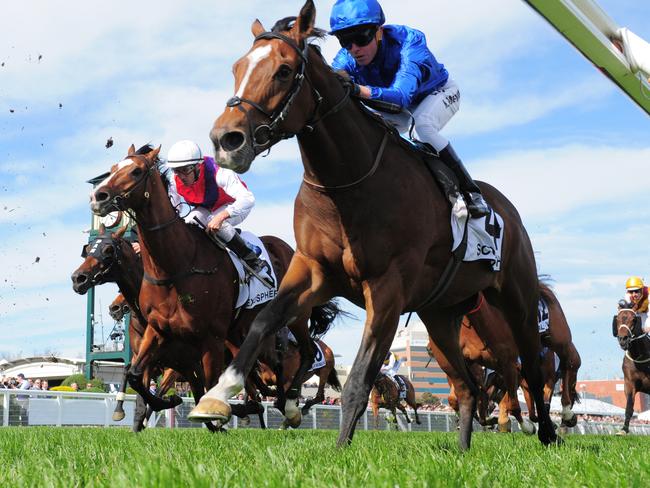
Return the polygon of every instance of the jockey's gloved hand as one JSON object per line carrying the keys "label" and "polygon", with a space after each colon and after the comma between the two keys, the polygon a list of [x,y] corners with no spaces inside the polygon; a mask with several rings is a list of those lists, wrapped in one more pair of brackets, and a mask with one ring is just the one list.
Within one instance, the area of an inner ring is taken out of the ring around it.
{"label": "jockey's gloved hand", "polygon": [[350,75],[347,71],[343,70],[336,70],[335,72],[339,77],[344,88],[349,89],[351,96],[359,96],[360,92],[360,86],[354,82]]}

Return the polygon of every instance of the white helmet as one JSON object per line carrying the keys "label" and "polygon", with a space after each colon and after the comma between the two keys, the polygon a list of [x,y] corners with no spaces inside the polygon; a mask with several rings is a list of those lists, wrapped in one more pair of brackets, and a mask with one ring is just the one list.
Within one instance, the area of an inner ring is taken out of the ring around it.
{"label": "white helmet", "polygon": [[195,142],[188,140],[181,140],[172,145],[168,153],[167,162],[167,166],[171,168],[176,168],[196,164],[203,161],[202,153],[200,148]]}

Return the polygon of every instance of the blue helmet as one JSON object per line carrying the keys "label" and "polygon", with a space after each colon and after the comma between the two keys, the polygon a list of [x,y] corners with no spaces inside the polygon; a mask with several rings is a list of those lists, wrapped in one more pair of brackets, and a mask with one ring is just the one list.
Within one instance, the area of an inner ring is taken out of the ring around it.
{"label": "blue helmet", "polygon": [[330,19],[331,34],[341,30],[363,25],[373,24],[374,25],[383,25],[385,21],[385,17],[382,9],[377,0],[336,0],[331,12]]}

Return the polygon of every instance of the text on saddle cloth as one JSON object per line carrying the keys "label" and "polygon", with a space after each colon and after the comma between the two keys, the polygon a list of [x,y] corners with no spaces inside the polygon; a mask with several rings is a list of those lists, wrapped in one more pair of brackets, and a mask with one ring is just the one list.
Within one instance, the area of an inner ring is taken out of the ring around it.
{"label": "text on saddle cloth", "polygon": [[[321,368],[325,366],[326,362],[325,356],[322,349],[320,344],[316,341],[312,341],[314,346],[316,347],[316,350],[313,363],[308,371],[313,371]],[[286,329],[287,339],[297,346],[298,342],[293,333],[285,326]]]}
{"label": "text on saddle cloth", "polygon": [[544,299],[540,298],[538,304],[538,326],[540,334],[547,332],[549,329],[550,319],[548,306]]}
{"label": "text on saddle cloth", "polygon": [[270,265],[271,261],[267,250],[261,240],[253,234],[247,231],[242,231],[241,236],[244,240],[253,245],[259,247],[262,251],[259,258],[269,263],[267,275],[273,285],[270,289],[262,283],[255,277],[245,272],[244,268],[240,260],[230,249],[228,253],[237,271],[239,278],[239,295],[236,302],[236,308],[242,307],[248,309],[253,308],[261,304],[272,300],[277,295],[277,279],[273,267]]}
{"label": "text on saddle cloth", "polygon": [[[489,214],[479,218],[468,218],[468,211],[457,213],[452,210],[451,215],[451,225],[453,237],[452,252],[456,251],[463,242],[466,233],[466,246],[463,261],[489,260],[494,271],[500,271],[503,234],[503,219],[491,207]],[[456,203],[465,206],[465,202],[460,200]]]}

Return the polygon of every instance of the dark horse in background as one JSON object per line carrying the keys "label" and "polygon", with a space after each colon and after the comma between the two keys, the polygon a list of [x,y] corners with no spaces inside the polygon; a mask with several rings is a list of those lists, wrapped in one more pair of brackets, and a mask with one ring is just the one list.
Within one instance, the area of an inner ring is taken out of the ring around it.
{"label": "dark horse in background", "polygon": [[404,402],[414,410],[415,423],[421,424],[417,411],[421,404],[417,403],[415,395],[415,390],[411,381],[405,375],[396,375],[403,383],[406,387],[406,395],[404,399],[400,398],[400,391],[396,383],[388,375],[380,373],[374,383],[370,396],[370,402],[376,428],[378,427],[379,419],[379,409],[383,407],[391,412],[393,419],[398,427],[397,421],[396,410],[398,409],[402,412],[406,419],[407,423],[411,424],[411,420],[403,403]]}
{"label": "dark horse in background", "polygon": [[621,301],[618,312],[614,317],[612,327],[612,333],[618,340],[620,346],[625,352],[622,367],[624,378],[624,390],[626,398],[626,408],[624,425],[620,433],[625,434],[629,433],[629,424],[634,411],[635,396],[639,392],[650,394],[650,337],[642,331],[641,318],[632,308],[631,304]]}
{"label": "dark horse in background", "polygon": [[241,173],[247,172],[256,156],[282,139],[297,135],[305,174],[294,206],[294,227],[297,249],[275,299],[255,320],[237,357],[189,415],[190,419],[228,421],[232,412],[227,400],[240,389],[254,365],[264,339],[285,325],[309,316],[311,308],[339,295],[366,309],[366,321],[360,347],[342,394],[342,419],[338,445],[351,443],[358,419],[366,412],[370,390],[395,334],[401,313],[415,310],[443,355],[439,361],[454,383],[460,404],[460,448],[469,449],[477,388],[465,365],[458,344],[460,318],[476,303],[477,292],[483,291],[487,300],[502,311],[511,328],[522,357],[523,367],[542,415],[538,438],[546,445],[558,439],[544,406],[539,358],[540,342],[537,329],[538,288],[535,260],[529,239],[515,207],[491,185],[480,183],[484,197],[505,220],[501,272],[494,272],[486,262],[461,262],[453,279],[448,271],[454,267],[448,200],[430,174],[422,154],[400,138],[399,134],[350,98],[350,88],[344,85],[309,39],[325,35],[314,27],[316,13],[313,1],[307,0],[297,17],[278,22],[272,32],[266,32],[259,20],[252,23],[253,47],[233,65],[236,93],[210,132],[218,164]]}
{"label": "dark horse in background", "polygon": [[[93,190],[90,207],[95,214],[104,215],[115,210],[130,211],[137,224],[144,272],[138,303],[147,323],[138,352],[134,356],[128,375],[129,383],[155,411],[171,407],[170,401],[154,395],[141,383],[146,368],[174,352],[174,356],[201,366],[190,380],[200,383],[199,391],[193,391],[198,402],[206,387],[211,387],[216,383],[226,363],[226,340],[237,347],[242,341],[252,320],[267,303],[251,309],[236,309],[235,305],[239,291],[239,276],[228,254],[213,243],[199,227],[185,223],[169,201],[167,183],[158,170],[160,149],[144,146],[137,151],[131,146],[125,159],[112,167],[110,175]],[[322,314],[323,307],[318,307],[288,325],[300,346],[301,366],[299,379],[312,363],[314,352],[307,321],[312,320],[312,333],[322,335],[332,323],[337,314]],[[264,236],[262,240],[269,253],[277,279],[282,279],[293,254],[292,248],[278,237]],[[287,403],[283,412],[292,423],[301,418],[296,400]],[[280,361],[274,357],[270,365]],[[299,384],[292,387],[298,392]]]}

